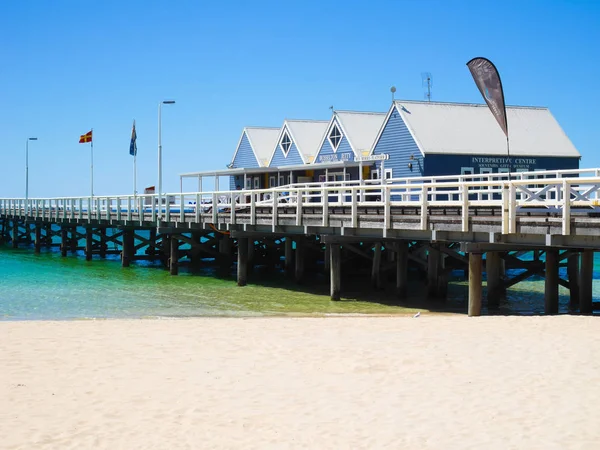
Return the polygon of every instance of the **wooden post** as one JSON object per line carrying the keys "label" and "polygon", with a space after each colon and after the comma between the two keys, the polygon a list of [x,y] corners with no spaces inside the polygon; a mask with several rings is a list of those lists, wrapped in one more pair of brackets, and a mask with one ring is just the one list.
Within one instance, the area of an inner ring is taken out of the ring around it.
{"label": "wooden post", "polygon": [[486,269],[487,285],[488,307],[497,307],[499,304],[499,299],[502,291],[501,268],[501,258],[499,252],[486,252]]}
{"label": "wooden post", "polygon": [[482,294],[482,254],[478,253],[469,253],[469,288],[468,311],[468,316],[481,316]]}
{"label": "wooden post", "polygon": [[67,229],[65,226],[61,226],[61,244],[60,248],[61,250],[61,254],[62,258],[67,256],[68,246],[68,238]]}
{"label": "wooden post", "polygon": [[99,253],[101,258],[106,258],[106,252],[107,248],[106,239],[106,228],[101,228],[99,229],[100,239],[100,249]]}
{"label": "wooden post", "polygon": [[303,281],[304,273],[305,262],[304,258],[305,252],[305,245],[304,238],[299,238],[295,240],[296,244],[295,265],[295,279],[297,283],[301,283]]}
{"label": "wooden post", "polygon": [[407,289],[408,271],[408,246],[406,241],[399,241],[397,244],[396,271],[396,283],[397,295],[402,299],[406,298]]}
{"label": "wooden post", "polygon": [[148,248],[148,254],[150,257],[154,257],[156,253],[156,242],[157,232],[155,228],[151,228],[149,234],[149,238],[150,244]]}
{"label": "wooden post", "polygon": [[579,283],[579,254],[577,253],[569,256],[567,262],[567,275],[569,283],[570,291],[570,308],[574,309],[578,307],[580,294]]}
{"label": "wooden post", "polygon": [[585,314],[592,313],[593,308],[592,299],[593,268],[593,260],[594,254],[593,250],[583,250],[581,257],[580,280],[580,313]]}
{"label": "wooden post", "polygon": [[38,222],[35,225],[35,237],[34,241],[35,253],[38,254],[41,252],[41,226]]}
{"label": "wooden post", "polygon": [[324,270],[326,273],[329,269],[330,271],[331,257],[331,245],[329,244],[325,244],[324,255]]}
{"label": "wooden post", "polygon": [[237,275],[237,286],[245,286],[247,283],[247,274],[248,252],[248,243],[249,239],[246,237],[241,237],[237,239],[238,248],[238,252]]}
{"label": "wooden post", "polygon": [[428,273],[427,294],[429,298],[436,298],[438,295],[438,287],[440,272],[440,262],[441,256],[439,250],[435,244],[431,244],[429,248],[427,261],[428,263]]}
{"label": "wooden post", "polygon": [[12,233],[12,248],[14,249],[18,248],[19,238],[18,232],[19,228],[19,223],[17,219],[13,219],[12,226],[13,224]]}
{"label": "wooden post", "polygon": [[293,269],[293,242],[291,237],[286,237],[284,243],[285,261],[285,265],[284,265],[286,273],[291,274]]}
{"label": "wooden post", "polygon": [[78,227],[74,226],[70,228],[70,250],[72,254],[75,254],[77,250],[78,239],[77,238],[77,228]]}
{"label": "wooden post", "polygon": [[327,248],[331,249],[329,250],[330,263],[329,265],[330,269],[330,292],[331,300],[335,301],[340,300],[341,284],[341,249],[339,244],[327,244]]}
{"label": "wooden post", "polygon": [[170,252],[169,265],[170,275],[178,275],[178,271],[179,249],[179,241],[176,235],[171,235],[170,240],[171,245],[170,246]]}
{"label": "wooden post", "polygon": [[377,241],[374,244],[374,249],[372,265],[371,282],[375,288],[380,289],[382,285],[381,280],[381,272],[380,274],[381,265],[382,247],[381,242]]}
{"label": "wooden post", "polygon": [[545,314],[558,314],[559,287],[558,280],[559,258],[558,250],[554,249],[546,249],[545,276]]}
{"label": "wooden post", "polygon": [[86,228],[86,234],[85,257],[86,261],[90,261],[92,260],[93,252],[93,230],[91,227],[87,227],[89,228]]}

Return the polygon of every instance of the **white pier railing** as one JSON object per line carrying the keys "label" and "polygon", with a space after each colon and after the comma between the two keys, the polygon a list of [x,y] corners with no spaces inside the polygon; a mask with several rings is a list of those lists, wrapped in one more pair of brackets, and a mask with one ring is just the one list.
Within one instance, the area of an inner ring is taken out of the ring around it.
{"label": "white pier railing", "polygon": [[494,216],[501,216],[503,234],[516,233],[517,216],[524,214],[552,213],[555,219],[560,218],[563,235],[570,235],[572,213],[584,211],[594,211],[600,207],[600,177],[550,178],[510,180],[462,181],[442,181],[438,178],[435,183],[398,183],[378,184],[326,183],[242,191],[199,192],[172,194],[166,196],[169,200],[159,207],[156,195],[83,197],[36,199],[0,199],[0,214],[23,218],[56,221],[72,220],[83,223],[97,221],[125,221],[131,224],[150,225],[173,224],[180,227],[189,224],[223,223],[255,225],[266,220],[275,227],[284,219],[298,225],[303,225],[318,218],[319,226],[331,226],[330,214],[345,215],[348,220],[346,227],[359,227],[359,214],[370,208],[382,219],[381,226],[385,229],[391,228],[392,216],[399,209],[409,209],[407,213],[420,217],[419,229],[428,231],[431,208],[455,209],[461,217],[461,231],[470,231],[469,215],[477,209],[494,209]]}

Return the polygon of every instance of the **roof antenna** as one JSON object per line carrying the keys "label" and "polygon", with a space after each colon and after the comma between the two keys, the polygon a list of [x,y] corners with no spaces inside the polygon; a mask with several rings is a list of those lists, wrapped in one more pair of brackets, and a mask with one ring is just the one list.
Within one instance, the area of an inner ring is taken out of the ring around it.
{"label": "roof antenna", "polygon": [[421,75],[422,79],[422,85],[425,89],[426,87],[426,92],[424,94],[425,100],[426,98],[428,102],[431,102],[431,90],[433,86],[433,79],[431,73],[427,72],[423,72]]}
{"label": "roof antenna", "polygon": [[394,102],[395,92],[396,92],[396,88],[395,86],[391,86],[390,91],[392,95],[392,102]]}
{"label": "roof antenna", "polygon": [[332,104],[329,108],[332,112],[333,114],[334,110],[334,106]]}

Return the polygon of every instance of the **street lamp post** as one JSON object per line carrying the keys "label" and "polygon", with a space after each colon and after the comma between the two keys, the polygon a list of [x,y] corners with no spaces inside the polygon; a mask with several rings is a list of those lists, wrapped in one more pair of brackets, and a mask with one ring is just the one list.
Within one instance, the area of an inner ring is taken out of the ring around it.
{"label": "street lamp post", "polygon": [[27,217],[29,213],[28,196],[29,198],[28,191],[29,180],[28,171],[28,147],[29,141],[37,141],[37,137],[31,137],[26,140],[26,181],[25,202],[25,213]]}
{"label": "street lamp post", "polygon": [[161,132],[161,112],[163,104],[173,104],[176,102],[173,100],[164,100],[159,103],[158,110],[158,209],[158,219],[160,220],[162,213],[162,155]]}

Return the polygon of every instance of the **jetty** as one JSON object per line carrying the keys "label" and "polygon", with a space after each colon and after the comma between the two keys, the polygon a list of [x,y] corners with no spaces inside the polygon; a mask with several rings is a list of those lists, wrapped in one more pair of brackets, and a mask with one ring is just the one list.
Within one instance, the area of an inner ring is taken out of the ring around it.
{"label": "jetty", "polygon": [[[60,198],[0,199],[0,240],[15,247],[30,246],[38,253],[45,247],[59,246],[63,256],[81,250],[87,259],[119,253],[124,268],[138,260],[162,260],[172,275],[177,275],[179,264],[209,257],[229,268],[236,265],[238,286],[246,285],[253,264],[278,266],[291,273],[298,283],[304,280],[306,267],[320,260],[329,274],[331,300],[339,300],[343,292],[341,274],[355,258],[370,265],[370,284],[377,289],[393,274],[399,299],[406,294],[409,263],[418,266],[427,274],[427,292],[431,298],[445,298],[450,271],[459,268],[469,273],[468,315],[480,316],[483,299],[483,273],[487,280],[487,301],[492,308],[506,289],[534,275],[545,277],[545,313],[558,313],[559,284],[569,289],[571,308],[582,313],[592,313],[593,254],[600,246],[600,168],[574,170],[388,179],[294,184],[272,188],[165,194],[159,206],[159,194]],[[507,277],[506,267],[524,269],[516,277]],[[526,252],[534,252],[534,260],[526,261],[518,258]],[[560,266],[567,266],[567,279],[559,277]]]}

